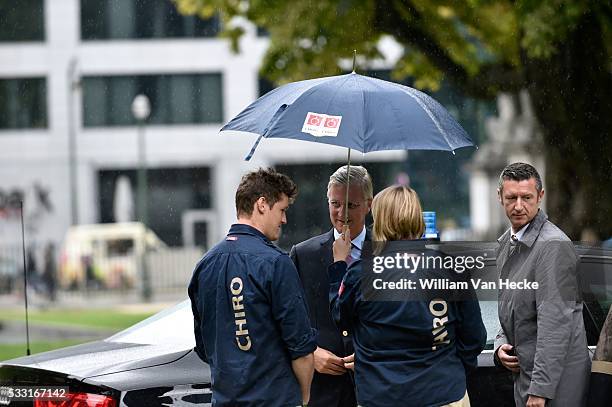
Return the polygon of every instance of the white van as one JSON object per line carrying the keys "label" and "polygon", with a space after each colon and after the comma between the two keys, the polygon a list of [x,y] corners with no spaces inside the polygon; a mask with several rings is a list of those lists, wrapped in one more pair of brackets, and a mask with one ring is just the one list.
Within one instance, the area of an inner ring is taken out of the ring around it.
{"label": "white van", "polygon": [[145,253],[167,247],[153,232],[140,222],[116,223],[84,225],[74,226],[69,229],[64,240],[60,259],[59,278],[60,286],[65,289],[86,287],[93,288],[125,289],[134,287],[135,283],[139,279],[140,265]]}

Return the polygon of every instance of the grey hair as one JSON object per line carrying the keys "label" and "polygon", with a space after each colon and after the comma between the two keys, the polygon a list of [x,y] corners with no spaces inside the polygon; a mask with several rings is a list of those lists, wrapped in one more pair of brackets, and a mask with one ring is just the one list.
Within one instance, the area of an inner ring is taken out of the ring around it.
{"label": "grey hair", "polygon": [[502,171],[499,178],[498,187],[500,191],[503,189],[503,182],[506,180],[520,181],[527,180],[531,178],[534,178],[536,182],[536,189],[538,193],[542,191],[543,187],[541,178],[538,172],[532,165],[525,163],[518,162],[507,165]]}
{"label": "grey hair", "polygon": [[[364,199],[373,199],[373,186],[371,176],[365,168],[361,166],[356,166],[350,165],[350,185],[358,185],[362,188]],[[346,186],[348,178],[347,175],[347,166],[345,165],[337,169],[330,177],[327,189],[328,193],[330,189],[333,185],[339,185]]]}

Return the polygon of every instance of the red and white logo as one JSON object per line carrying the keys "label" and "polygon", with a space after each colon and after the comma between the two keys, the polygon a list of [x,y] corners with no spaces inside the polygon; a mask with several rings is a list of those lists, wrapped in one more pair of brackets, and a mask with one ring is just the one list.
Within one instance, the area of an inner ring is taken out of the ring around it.
{"label": "red and white logo", "polygon": [[324,126],[327,128],[337,128],[339,125],[339,120],[335,118],[331,117],[328,117],[325,122]]}
{"label": "red and white logo", "polygon": [[321,113],[312,112],[308,112],[305,119],[302,129],[302,132],[310,134],[316,137],[337,137],[341,124],[342,116],[334,116]]}
{"label": "red and white logo", "polygon": [[322,121],[323,121],[323,117],[321,115],[315,114],[309,112],[309,113],[307,116],[307,124],[313,126],[320,126]]}

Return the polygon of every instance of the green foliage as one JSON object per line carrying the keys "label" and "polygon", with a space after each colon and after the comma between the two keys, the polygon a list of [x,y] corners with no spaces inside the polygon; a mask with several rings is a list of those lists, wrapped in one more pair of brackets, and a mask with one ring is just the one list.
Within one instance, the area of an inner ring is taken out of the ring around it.
{"label": "green foliage", "polygon": [[412,52],[407,52],[404,56],[398,63],[392,75],[395,80],[400,80],[407,77],[415,78],[414,82],[414,86],[421,89],[428,89],[433,91],[437,91],[440,89],[441,81],[444,74],[428,61],[427,57],[419,51],[411,49]]}
{"label": "green foliage", "polygon": [[518,3],[517,9],[520,17],[520,27],[524,34],[521,40],[521,45],[530,57],[537,58],[547,58],[554,54],[559,43],[563,42],[571,31],[575,29],[581,17],[587,11],[588,2],[581,0],[554,0],[544,1],[526,0]]}
{"label": "green foliage", "polygon": [[[238,51],[239,38],[244,32],[235,25],[235,17],[245,18],[270,32],[270,46],[261,70],[270,79],[278,83],[338,73],[349,68],[352,51],[356,49],[361,61],[382,58],[377,46],[381,36],[389,35],[405,46],[405,53],[397,65],[394,75],[398,77],[413,75],[417,87],[437,89],[443,77],[459,73],[456,80],[469,79],[478,84],[478,76],[493,65],[521,72],[521,53],[528,58],[547,58],[554,54],[580,21],[581,17],[600,3],[581,0],[461,0],[298,0],[173,0],[182,14],[198,14],[206,18],[216,12],[222,17],[225,29],[224,36],[230,38],[233,48]],[[500,75],[500,87],[483,84],[483,92],[498,92],[507,78]]]}

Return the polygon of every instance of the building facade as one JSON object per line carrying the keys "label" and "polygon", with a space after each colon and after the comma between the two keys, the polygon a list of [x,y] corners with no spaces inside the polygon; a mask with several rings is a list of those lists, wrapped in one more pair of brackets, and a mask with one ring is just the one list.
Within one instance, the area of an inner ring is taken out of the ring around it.
{"label": "building facade", "polygon": [[[23,200],[27,242],[60,244],[69,225],[135,219],[134,200],[138,186],[138,170],[146,166],[148,223],[169,245],[208,245],[221,237],[235,219],[234,196],[235,188],[243,172],[261,166],[287,166],[323,163],[339,165],[346,159],[346,150],[319,145],[280,140],[262,144],[250,163],[243,160],[255,140],[254,135],[218,135],[220,127],[260,95],[258,70],[268,42],[266,37],[258,36],[256,27],[246,23],[240,53],[232,53],[228,41],[215,37],[221,28],[218,19],[203,20],[178,15],[171,0],[25,0],[18,2],[3,2],[0,6],[0,244],[17,244],[21,241],[19,206]],[[132,100],[139,94],[145,94],[151,101],[150,117],[139,127],[131,112]],[[368,153],[364,160],[400,162],[406,156],[403,152]]]}

